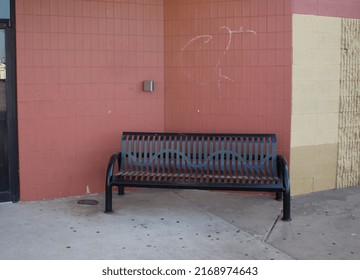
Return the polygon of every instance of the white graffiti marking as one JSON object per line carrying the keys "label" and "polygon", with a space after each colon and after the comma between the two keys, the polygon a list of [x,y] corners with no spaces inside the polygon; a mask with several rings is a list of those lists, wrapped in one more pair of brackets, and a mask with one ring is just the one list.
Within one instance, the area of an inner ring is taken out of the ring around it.
{"label": "white graffiti marking", "polygon": [[221,73],[222,71],[221,67],[219,70],[218,68],[218,72],[219,78],[223,78],[228,80],[234,82],[234,80],[230,78],[229,77],[224,75]]}
{"label": "white graffiti marking", "polygon": [[239,27],[241,28],[237,30],[232,30],[227,26],[222,26],[218,29],[226,29],[229,34],[229,36],[226,48],[225,47],[224,55],[229,50],[232,40],[232,36],[233,34],[242,33],[250,33],[254,35],[258,35],[257,34],[255,31],[247,29],[245,31],[243,27]]}
{"label": "white graffiti marking", "polygon": [[[225,57],[231,46],[231,45],[233,38],[233,34],[248,33],[252,34],[253,35],[257,35],[257,33],[253,30],[241,28],[234,30],[225,25],[220,27],[219,26],[219,30],[223,30],[223,29],[227,31],[228,35],[226,46],[224,50],[224,54],[223,58]],[[228,76],[224,75],[222,72],[221,64],[221,59],[219,58],[215,67],[217,77],[217,81],[218,93],[222,92],[221,91],[222,85],[222,80],[226,80],[229,81],[234,82],[234,80]],[[203,44],[208,44],[212,39],[213,41],[213,36],[204,34],[205,35],[201,35],[194,37],[187,42],[181,49],[181,51],[185,51],[188,47],[191,44],[195,41],[201,39]],[[189,73],[185,70],[186,76],[190,77]],[[200,83],[206,85],[209,83]]]}
{"label": "white graffiti marking", "polygon": [[203,39],[203,43],[206,44],[210,42],[213,38],[213,36],[211,35],[200,35],[198,36],[197,36],[193,38],[186,43],[181,50],[183,51],[193,42],[199,39]]}

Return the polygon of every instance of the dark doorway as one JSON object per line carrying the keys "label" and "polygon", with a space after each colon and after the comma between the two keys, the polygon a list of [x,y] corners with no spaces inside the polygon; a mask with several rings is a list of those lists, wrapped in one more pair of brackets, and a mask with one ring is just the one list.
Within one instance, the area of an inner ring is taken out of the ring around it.
{"label": "dark doorway", "polygon": [[18,159],[17,119],[16,114],[16,91],[15,68],[15,34],[13,24],[13,17],[14,13],[13,8],[14,1],[2,0],[0,2],[0,88],[0,202],[7,201],[13,201],[15,202],[19,200]]}

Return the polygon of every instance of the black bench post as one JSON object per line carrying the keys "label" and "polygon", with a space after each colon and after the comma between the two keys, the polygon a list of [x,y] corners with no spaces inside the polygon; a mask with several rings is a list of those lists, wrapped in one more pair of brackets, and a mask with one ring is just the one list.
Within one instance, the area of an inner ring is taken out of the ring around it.
{"label": "black bench post", "polygon": [[289,172],[287,163],[284,157],[282,156],[277,156],[277,164],[278,174],[281,179],[282,179],[283,185],[283,218],[281,218],[285,221],[291,221],[291,215],[290,202],[291,198],[290,193],[290,189]]}
{"label": "black bench post", "polygon": [[291,217],[290,212],[291,212],[290,205],[290,201],[291,199],[290,194],[290,190],[284,192],[283,207],[283,220],[286,221],[291,221]]}
{"label": "black bench post", "polygon": [[118,188],[118,195],[124,195],[125,194],[124,189],[125,188],[121,186],[119,187]]}

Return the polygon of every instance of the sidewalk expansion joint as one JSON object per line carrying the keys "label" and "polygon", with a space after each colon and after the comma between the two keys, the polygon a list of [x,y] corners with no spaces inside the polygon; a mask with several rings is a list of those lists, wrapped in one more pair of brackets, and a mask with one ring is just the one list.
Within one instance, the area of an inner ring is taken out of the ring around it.
{"label": "sidewalk expansion joint", "polygon": [[269,238],[275,227],[281,216],[279,215],[275,220],[268,233],[263,240],[263,242],[267,242],[267,241]]}

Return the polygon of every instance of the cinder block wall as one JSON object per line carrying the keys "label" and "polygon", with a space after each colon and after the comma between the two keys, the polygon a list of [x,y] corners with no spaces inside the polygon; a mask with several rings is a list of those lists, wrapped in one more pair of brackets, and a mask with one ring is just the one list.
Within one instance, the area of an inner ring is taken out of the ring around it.
{"label": "cinder block wall", "polygon": [[340,188],[356,185],[360,185],[360,19],[342,19],[342,26],[341,53],[340,95],[339,135],[337,179],[337,186]]}
{"label": "cinder block wall", "polygon": [[360,143],[359,139],[360,131],[359,107],[360,101],[360,2],[356,0],[301,0],[293,2],[293,57],[291,139],[291,181],[293,194],[300,194],[329,189],[360,185]]}
{"label": "cinder block wall", "polygon": [[335,187],[336,181],[337,153],[338,139],[340,82],[340,58],[341,18],[293,14],[293,71],[292,82],[293,86],[292,95],[291,147],[291,172],[292,194],[299,194],[317,191]]}

